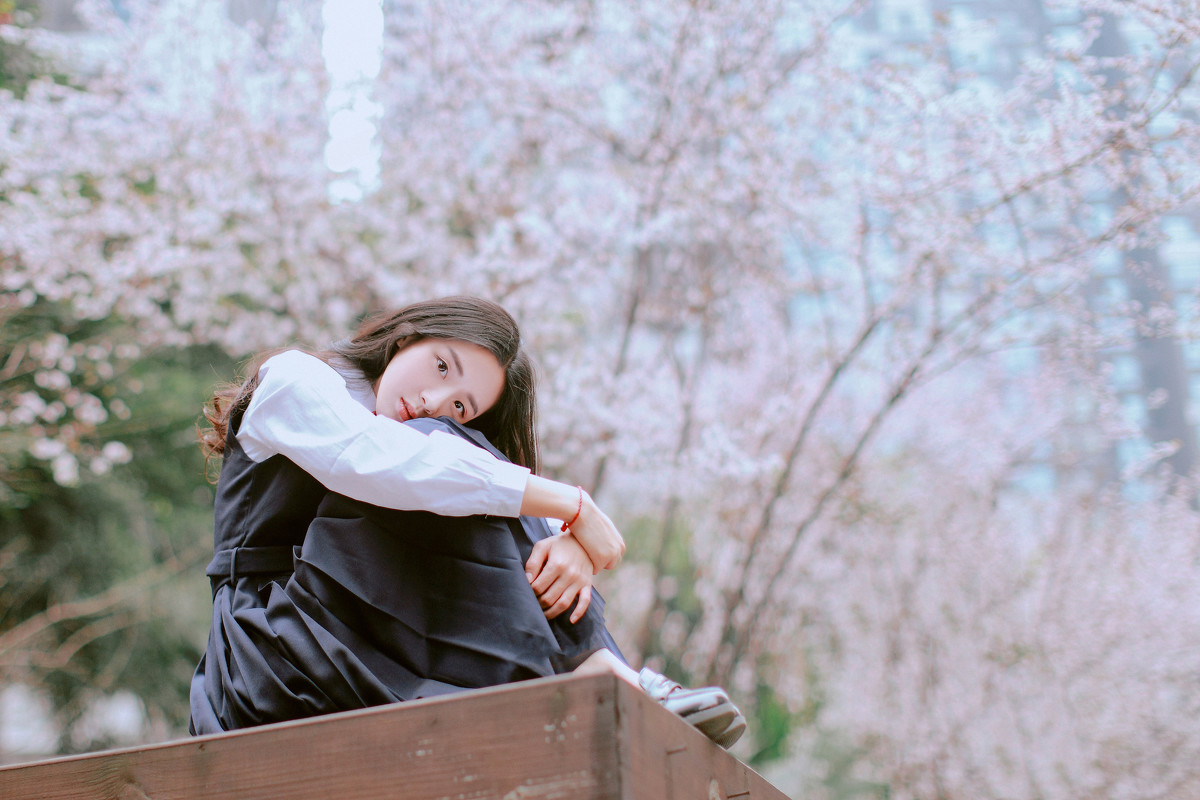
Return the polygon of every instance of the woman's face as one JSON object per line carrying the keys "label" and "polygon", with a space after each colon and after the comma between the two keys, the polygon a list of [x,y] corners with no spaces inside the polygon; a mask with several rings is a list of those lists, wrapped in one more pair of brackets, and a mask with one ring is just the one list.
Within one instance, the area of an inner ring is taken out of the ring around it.
{"label": "woman's face", "polygon": [[504,370],[491,352],[481,346],[455,339],[425,338],[399,351],[391,360],[376,385],[376,413],[403,422],[413,418],[445,416],[464,424],[489,410],[498,400],[504,387]]}

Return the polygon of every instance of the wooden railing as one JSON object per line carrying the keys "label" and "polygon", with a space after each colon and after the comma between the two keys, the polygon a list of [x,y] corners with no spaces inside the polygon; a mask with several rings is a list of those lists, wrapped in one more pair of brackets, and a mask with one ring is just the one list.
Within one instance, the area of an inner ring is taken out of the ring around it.
{"label": "wooden railing", "polygon": [[212,798],[307,800],[394,798],[398,800],[555,800],[786,800],[785,796],[758,774],[633,687],[612,676],[563,676],[424,700],[179,741],[0,768],[0,797],[4,800],[196,800]]}

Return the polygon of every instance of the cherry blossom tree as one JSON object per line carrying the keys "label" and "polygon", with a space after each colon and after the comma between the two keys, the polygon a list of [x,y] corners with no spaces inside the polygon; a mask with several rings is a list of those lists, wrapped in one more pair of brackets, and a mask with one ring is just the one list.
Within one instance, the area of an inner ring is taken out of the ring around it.
{"label": "cherry blossom tree", "polygon": [[[365,296],[364,255],[326,195],[323,161],[323,72],[311,19],[298,13],[283,17],[264,48],[254,36],[229,21],[218,6],[130,4],[129,22],[93,9],[90,19],[96,38],[90,59],[75,52],[74,66],[85,71],[68,83],[48,79],[32,82],[21,100],[10,96],[3,104],[2,214],[3,314],[6,329],[18,331],[16,320],[63,319],[50,330],[22,329],[6,349],[2,405],[18,438],[3,451],[6,460],[23,449],[53,462],[57,480],[73,483],[80,461],[101,469],[124,452],[89,441],[89,432],[111,415],[124,416],[126,385],[108,397],[95,389],[113,380],[131,360],[158,347],[215,342],[237,355],[288,341],[327,335],[350,324]],[[7,36],[56,40],[10,26]]]}
{"label": "cherry blossom tree", "polygon": [[[7,338],[0,398],[7,449],[66,465],[123,454],[87,431],[127,401],[89,388],[120,376],[123,361],[162,347],[214,343],[236,356],[297,338],[320,342],[342,334],[361,310],[439,294],[470,291],[499,299],[520,318],[543,367],[543,441],[548,473],[589,487],[621,521],[632,555],[608,583],[614,624],[627,651],[696,680],[728,683],[748,705],[767,697],[800,718],[789,751],[819,797],[822,743],[833,738],[863,756],[860,779],[900,797],[1147,797],[1195,792],[1193,650],[1184,639],[1193,609],[1195,513],[1188,475],[1166,482],[1155,472],[1177,445],[1148,439],[1114,392],[1110,355],[1135,343],[1195,337],[1197,298],[1118,293],[1109,279],[1159,247],[1164,216],[1192,212],[1200,181],[1194,78],[1200,51],[1187,2],[1048,5],[1037,38],[1004,82],[962,67],[953,52],[975,23],[945,13],[902,42],[888,41],[874,24],[890,5],[842,0],[694,2],[426,2],[387,3],[382,69],[370,88],[379,116],[379,184],[355,202],[332,203],[322,159],[327,85],[311,6],[282,4],[270,30],[243,30],[205,3],[136,5],[126,21],[96,13],[107,50],[68,83],[43,81],[1,102],[0,241],[5,329],[50,307],[80,326]],[[1143,459],[1112,470],[1114,443],[1141,448]],[[1127,33],[1122,52],[1094,46],[1107,25]]]}
{"label": "cherry blossom tree", "polygon": [[[872,53],[849,4],[593,4],[515,12],[513,6],[433,4],[395,19],[382,84],[400,89],[387,106],[381,201],[412,226],[380,234],[388,252],[403,254],[403,279],[428,275],[418,293],[468,284],[545,315],[536,333],[552,381],[547,442],[552,470],[603,491],[638,521],[648,559],[617,579],[618,594],[638,610],[622,621],[634,653],[667,658],[700,679],[731,681],[746,694],[766,675],[798,705],[809,687],[788,658],[807,613],[828,621],[826,603],[802,589],[846,548],[867,547],[882,566],[894,558],[891,525],[918,536],[923,521],[894,512],[877,534],[858,524],[864,507],[894,508],[893,491],[919,505],[936,474],[950,497],[1018,493],[1048,460],[1069,513],[1077,513],[1112,442],[1139,436],[1095,371],[1109,349],[1195,326],[1162,304],[1142,308],[1092,291],[1115,254],[1155,245],[1158,220],[1192,202],[1197,188],[1192,80],[1197,56],[1183,9],[1097,8],[1142,31],[1146,45],[1134,55],[1096,56],[1089,50],[1103,18],[1083,14],[1026,60],[1010,87],[952,69],[945,51],[956,31],[947,24],[896,56]],[[1042,518],[1007,512],[983,517],[1017,543],[1056,535]],[[995,773],[1034,768],[1036,740],[1031,738],[988,763]],[[1035,791],[1072,793],[1093,778],[1075,775],[1061,784],[1034,781]],[[886,780],[924,792],[931,774],[898,771]],[[869,724],[845,723],[859,742],[879,741],[889,734]],[[981,522],[953,515],[938,520],[946,536]],[[984,656],[973,676],[984,684],[1005,666]],[[683,547],[688,591],[666,571]],[[1108,575],[1118,587],[1141,580],[1115,563]],[[1114,520],[1103,533],[1136,541],[1135,531]],[[945,603],[958,603],[950,583],[930,586]],[[1029,568],[1016,558],[1002,582]],[[887,606],[854,606],[887,619]]]}
{"label": "cherry blossom tree", "polygon": [[229,362],[255,349],[300,338],[325,339],[348,326],[367,292],[354,264],[357,241],[326,194],[321,125],[325,86],[314,18],[302,9],[282,16],[269,37],[257,37],[226,20],[218,7],[127,3],[128,21],[101,7],[84,8],[93,33],[65,38],[14,25],[0,26],[6,46],[39,53],[50,73],[0,97],[0,511],[0,683],[21,682],[50,693],[63,724],[62,749],[84,746],[73,730],[95,691],[138,690],[152,718],[186,721],[186,686],[203,632],[184,646],[183,633],[205,623],[202,565],[211,515],[201,460],[191,440],[192,422],[214,381],[232,379]]}

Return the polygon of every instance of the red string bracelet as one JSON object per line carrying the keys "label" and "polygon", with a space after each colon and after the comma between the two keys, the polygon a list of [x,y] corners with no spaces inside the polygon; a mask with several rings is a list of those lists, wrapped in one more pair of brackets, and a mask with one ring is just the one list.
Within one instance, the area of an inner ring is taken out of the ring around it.
{"label": "red string bracelet", "polygon": [[573,518],[568,522],[563,522],[561,529],[562,532],[568,532],[569,528],[577,521],[582,511],[583,495],[583,490],[581,486],[578,486],[579,494],[579,499],[577,511]]}

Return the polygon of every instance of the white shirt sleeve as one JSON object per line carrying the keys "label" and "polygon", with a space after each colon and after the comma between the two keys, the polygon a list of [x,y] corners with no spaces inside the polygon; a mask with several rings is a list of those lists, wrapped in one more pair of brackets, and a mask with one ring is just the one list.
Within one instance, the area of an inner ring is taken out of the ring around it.
{"label": "white shirt sleeve", "polygon": [[242,419],[236,438],[249,457],[258,463],[278,453],[287,457],[331,490],[376,505],[399,510],[424,510],[448,516],[483,514],[517,517],[530,470],[504,461],[458,436],[439,431],[427,435],[395,420],[375,416],[372,411],[353,398],[342,375],[320,359],[294,349],[269,358],[260,369],[258,384]]}

